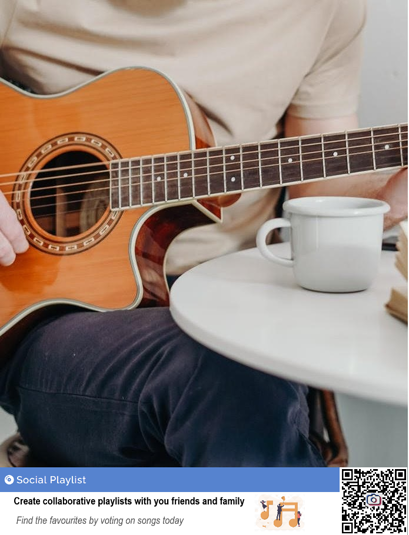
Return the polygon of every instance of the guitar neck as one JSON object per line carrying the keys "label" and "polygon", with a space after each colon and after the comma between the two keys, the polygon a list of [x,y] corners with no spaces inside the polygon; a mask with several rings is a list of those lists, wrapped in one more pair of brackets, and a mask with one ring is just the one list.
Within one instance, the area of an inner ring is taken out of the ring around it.
{"label": "guitar neck", "polygon": [[143,206],[184,201],[243,192],[250,190],[276,187],[316,180],[324,180],[341,176],[372,171],[398,168],[407,165],[407,151],[408,129],[407,124],[395,125],[337,133],[289,138],[246,144],[118,160],[110,162],[110,194],[111,210],[121,210]]}

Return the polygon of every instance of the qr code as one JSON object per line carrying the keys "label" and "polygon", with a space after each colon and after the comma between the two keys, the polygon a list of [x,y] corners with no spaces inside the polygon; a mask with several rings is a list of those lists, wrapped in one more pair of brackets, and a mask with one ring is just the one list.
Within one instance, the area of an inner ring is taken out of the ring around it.
{"label": "qr code", "polygon": [[407,469],[343,469],[341,481],[342,485],[342,533],[370,533],[383,534],[406,533]]}

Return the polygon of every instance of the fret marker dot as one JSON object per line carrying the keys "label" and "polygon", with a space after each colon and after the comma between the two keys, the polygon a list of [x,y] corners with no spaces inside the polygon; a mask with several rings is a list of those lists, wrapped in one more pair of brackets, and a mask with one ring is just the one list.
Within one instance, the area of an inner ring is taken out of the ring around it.
{"label": "fret marker dot", "polygon": [[231,182],[235,182],[236,178],[234,176],[232,177],[231,178]]}
{"label": "fret marker dot", "polygon": [[235,160],[235,156],[233,154],[231,157],[230,155],[230,160]]}
{"label": "fret marker dot", "polygon": [[160,176],[158,176],[157,179],[157,181],[161,181],[162,177]]}
{"label": "fret marker dot", "polygon": [[390,148],[390,144],[389,146],[388,144],[383,147],[387,150]]}
{"label": "fret marker dot", "polygon": [[336,156],[334,157],[338,156],[338,152],[333,152],[333,156]]}
{"label": "fret marker dot", "polygon": [[293,159],[292,158],[288,158],[288,162],[291,163],[293,162]]}
{"label": "fret marker dot", "polygon": [[188,173],[186,171],[183,175],[183,177],[186,177],[184,178],[188,177]]}

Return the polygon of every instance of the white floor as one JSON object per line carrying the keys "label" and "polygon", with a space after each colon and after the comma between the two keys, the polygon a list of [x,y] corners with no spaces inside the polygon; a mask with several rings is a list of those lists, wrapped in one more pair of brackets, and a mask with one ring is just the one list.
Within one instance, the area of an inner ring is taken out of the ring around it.
{"label": "white floor", "polygon": [[[371,402],[343,395],[338,395],[338,406],[343,427],[349,448],[350,466],[363,467],[402,467],[407,465],[407,455],[408,417],[406,408]],[[16,426],[12,417],[0,409],[0,443],[15,432]]]}

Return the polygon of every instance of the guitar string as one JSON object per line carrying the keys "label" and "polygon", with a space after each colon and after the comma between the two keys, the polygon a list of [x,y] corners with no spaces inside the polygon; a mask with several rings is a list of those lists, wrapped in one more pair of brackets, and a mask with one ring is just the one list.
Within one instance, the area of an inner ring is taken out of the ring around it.
{"label": "guitar string", "polygon": [[[105,187],[101,188],[95,188],[80,190],[52,195],[48,195],[36,197],[30,200],[38,201],[36,200],[49,198],[64,197],[80,193],[86,193],[98,191],[109,191],[112,187]],[[75,200],[45,204],[37,206],[33,206],[36,210],[41,208],[54,207],[62,205],[64,206],[68,204],[81,202],[81,200],[75,199]],[[231,194],[243,192],[250,188],[241,188],[238,190],[229,191],[225,190],[220,192],[203,195],[203,197],[216,196],[219,194]],[[132,185],[138,188],[147,184],[152,188],[149,193],[152,197],[152,190],[158,182],[153,180],[146,182],[137,182]],[[156,202],[152,200],[148,202],[128,206],[142,206],[153,205],[165,202],[165,200]],[[170,199],[169,202],[174,202],[185,199],[192,199],[196,198],[192,194],[190,197]],[[275,186],[285,186],[285,183],[277,182],[279,183],[262,186],[260,188],[267,188]],[[130,184],[124,184],[122,185],[115,186],[119,191],[119,188],[128,190]],[[264,169],[274,168],[279,166],[278,164],[264,165]],[[208,177],[209,178],[207,173],[203,174],[194,176],[196,178]],[[181,178],[175,177],[175,178],[166,180],[169,182],[179,181]],[[330,158],[326,158],[326,162],[331,159],[340,161],[338,157],[331,156]],[[93,199],[96,200],[106,200],[108,196],[103,196]],[[259,166],[246,169],[242,171],[258,170]],[[322,179],[329,178],[336,178],[338,175],[332,175],[328,177],[321,176]],[[283,162],[280,166],[293,165],[293,163]],[[78,210],[69,210],[61,213],[72,213]],[[372,154],[372,150],[371,152],[355,153],[358,154]],[[104,182],[104,180],[98,180],[90,183]],[[7,194],[15,195],[17,192],[8,192]],[[43,217],[50,214],[43,214],[38,217]],[[297,182],[301,183],[304,182],[300,178]],[[165,180],[159,184],[165,185]],[[309,161],[318,161],[317,159]],[[241,173],[239,169],[238,171],[239,175]],[[222,175],[225,173],[221,172],[219,173]],[[68,184],[68,186],[72,186],[72,184]],[[50,188],[42,188],[46,190]],[[402,147],[407,149],[407,146]],[[349,174],[354,174],[353,172]]]}
{"label": "guitar string", "polygon": [[[133,160],[139,162],[144,159],[161,158],[165,159],[171,156],[177,156],[183,154],[195,154],[207,156],[207,152],[223,151],[223,147],[210,147],[203,149],[199,149],[195,151],[188,150],[163,154],[147,155],[140,156],[107,161],[102,161],[72,166],[67,166],[26,171],[21,171],[10,173],[0,174],[0,178],[11,177],[15,177],[21,174],[24,175],[47,173],[54,171],[80,169],[91,167],[109,165],[113,163],[131,162]],[[260,152],[260,155],[264,152],[278,149],[279,143],[292,142],[292,138],[283,138],[279,140],[262,141],[260,144],[272,144],[267,148],[256,152]],[[239,151],[235,154],[239,155],[242,147],[247,147],[258,148],[258,143],[253,144],[248,144],[225,146],[224,150],[233,149]],[[332,148],[331,149],[325,148],[325,143],[329,144],[341,143],[342,139],[333,141],[324,139],[324,151],[346,150],[346,145]],[[396,132],[394,133],[387,133],[380,135],[384,138],[389,136],[400,137],[395,141],[390,142],[400,144],[403,137],[408,132],[401,132],[401,136]],[[359,148],[372,146],[378,144],[384,144],[386,141],[375,141],[374,135],[374,143],[368,143],[361,145],[355,145],[354,148]],[[304,139],[301,137],[294,141],[295,145],[290,147],[284,147],[280,146],[280,150],[287,150],[295,148],[299,148],[299,139]],[[80,173],[78,174],[61,175],[56,178],[62,178],[68,176],[81,176],[86,173]],[[323,141],[306,145],[308,147],[318,146],[322,147]],[[309,152],[302,152],[303,155],[322,153],[322,148],[321,150]],[[194,158],[183,160],[183,163],[194,162]],[[299,155],[299,151],[295,153],[286,155],[286,157],[290,157]],[[209,159],[222,157],[222,155],[213,156],[209,155]],[[2,184],[4,185],[12,185],[15,181]],[[325,134],[325,136],[332,135],[345,135],[335,133],[333,134]],[[352,141],[357,141],[364,138],[356,138]],[[349,137],[349,142],[353,139]],[[166,162],[169,163],[178,163],[176,162]],[[229,156],[234,154],[227,154]]]}
{"label": "guitar string", "polygon": [[[38,178],[39,181],[44,182],[58,179],[75,177],[80,176],[80,177],[99,174],[103,172],[109,172],[111,171],[105,164],[110,162],[97,162],[99,163],[85,164],[82,166],[73,166],[65,168],[67,169],[75,169],[79,167],[88,167],[89,165],[96,166],[104,166],[104,169],[82,173],[72,173],[64,175],[57,175],[52,177]],[[256,152],[260,152],[260,157],[252,160],[243,160],[247,163],[255,162],[261,160],[261,153],[273,150],[277,150],[277,148],[271,148],[261,151],[253,151]],[[301,153],[302,158],[310,155],[317,154],[321,154],[320,160],[323,158],[323,150],[318,151],[306,152]],[[142,164],[142,169],[152,167],[152,157],[146,157],[134,158],[139,162],[145,158],[150,159],[150,163],[146,164]],[[210,169],[212,167],[223,165],[223,164],[218,163],[213,165],[197,167],[193,170],[200,169]],[[95,181],[88,181],[90,182],[70,183],[69,186],[91,184]],[[358,145],[354,145],[354,149],[366,147],[370,146],[374,148],[371,142],[370,144]],[[163,163],[156,163],[156,165],[165,165],[167,166],[171,163],[177,164],[177,161],[173,162],[166,162],[164,159]],[[52,172],[60,168],[50,168],[48,169],[44,169],[40,172]],[[299,150],[297,153],[285,155],[285,157],[295,157],[300,156]],[[237,161],[233,162],[229,161],[224,162],[227,166],[236,165]],[[400,150],[400,142],[396,141],[399,145],[399,147],[391,147],[387,150]],[[264,161],[271,159],[280,159],[280,156],[272,156],[263,160]],[[13,174],[13,176],[32,174],[32,172],[26,172],[28,173],[20,172],[22,173]],[[210,156],[208,159],[223,158],[223,155],[218,155],[216,156]],[[3,183],[3,186],[7,185],[12,186],[17,181]],[[181,162],[184,163],[194,162],[194,159],[186,159]],[[343,157],[347,156],[346,149],[339,149],[337,150],[344,150],[346,154],[339,154],[338,156]],[[330,149],[324,149],[325,152],[333,152],[334,148]],[[42,188],[36,188],[38,192],[43,189],[47,189],[47,187]],[[132,158],[125,160],[131,163]],[[353,155],[358,154],[364,154],[362,153],[352,153]],[[235,155],[240,156],[240,151]],[[408,139],[402,139],[402,143]],[[138,162],[138,170],[141,166]],[[50,186],[48,189],[54,188],[54,186]],[[379,152],[376,148],[374,152]],[[12,176],[10,174],[2,176]],[[309,161],[318,161],[310,159]],[[223,150],[221,149],[213,149],[216,150]],[[108,178],[107,181],[112,180]],[[180,154],[184,154],[182,151]],[[309,145],[313,146],[314,144]]]}
{"label": "guitar string", "polygon": [[[140,156],[115,160],[100,161],[86,164],[80,164],[73,166],[68,166],[34,170],[24,172],[20,171],[12,173],[0,174],[0,178],[12,176],[48,173],[52,171],[81,169],[90,167],[103,166],[107,167],[109,164],[135,161],[139,163],[141,160],[146,159],[152,161],[152,158],[164,158],[164,164],[167,157],[188,154],[202,154],[206,157],[208,152],[222,151],[224,147],[209,147],[204,149],[182,151],[163,154],[147,155]],[[278,141],[282,144],[286,141],[292,141],[292,139],[283,138],[279,140],[263,141],[259,144],[271,144],[266,149],[253,151],[261,154],[273,150],[277,150],[279,146]],[[240,151],[241,147],[249,147],[257,149],[258,143],[253,144],[247,144],[227,146],[224,149],[233,149],[239,151],[234,154],[227,155],[240,155]],[[361,145],[356,145],[352,148],[372,147],[375,145],[384,144],[386,141],[374,141],[374,143],[368,143]],[[71,173],[66,175],[57,175],[58,178],[77,176],[82,176],[86,174],[93,174],[100,171],[75,174]],[[324,151],[347,150],[345,145],[338,147],[334,147],[330,149],[324,147]],[[400,139],[390,142],[399,144],[403,141],[407,141],[403,137],[408,132],[402,132]],[[295,145],[290,147],[280,147],[280,149],[288,150],[294,148],[299,148],[299,141],[294,141]],[[301,153],[306,156],[312,154],[323,153],[322,148],[319,151],[303,152]],[[309,148],[318,145],[322,147],[323,142],[321,141],[305,146]],[[389,136],[397,136],[397,133],[382,134],[383,138]],[[342,140],[332,141],[324,141],[324,143],[342,143]],[[300,155],[299,149],[296,153],[285,155],[289,157]],[[182,160],[184,163],[194,162],[194,158]],[[216,156],[209,156],[209,159],[222,157],[221,154]],[[14,181],[3,184],[6,185],[13,185]],[[152,164],[143,164],[144,167],[148,167]],[[167,164],[172,163],[177,163],[177,159],[175,162],[166,162]],[[364,138],[357,138],[353,141],[356,141]],[[47,178],[42,179],[47,181]]]}
{"label": "guitar string", "polygon": [[[35,200],[60,197],[94,191],[107,191],[111,190],[112,186],[100,188],[88,188],[81,190],[75,190],[71,192],[58,193],[58,194],[35,197],[31,200]],[[142,186],[148,185],[153,189],[155,184],[163,184],[182,180],[186,177],[180,177],[171,178],[160,182],[151,179],[151,180],[143,182],[136,182],[132,185],[138,188]],[[101,179],[96,181],[72,184],[65,184],[64,186],[70,187],[74,185],[95,184],[99,182],[109,182],[110,179]],[[198,178],[207,177],[207,181],[212,180],[208,173],[203,173],[205,174],[196,175],[189,178],[195,180]],[[119,185],[112,187],[119,190],[119,188],[123,189],[129,188],[129,183],[125,184]],[[268,169],[281,166],[279,164],[271,164],[263,166],[263,169]],[[54,203],[46,205],[41,205],[35,208],[42,208],[48,206],[56,206],[60,204],[67,204],[64,202],[62,203]],[[5,195],[15,195],[24,191],[28,191],[29,187],[25,190],[20,190],[17,192],[6,192]],[[288,165],[293,165],[299,162],[282,162],[281,167]],[[259,166],[243,169],[243,171],[259,170]],[[326,159],[326,161],[333,160],[339,160],[339,156],[332,156]],[[355,155],[372,154],[372,152],[367,152],[355,153]],[[36,191],[47,189],[53,189],[54,185],[46,188],[38,188]],[[315,159],[303,163],[307,163],[317,161],[321,161],[321,159]],[[241,175],[241,170],[236,170],[239,175]],[[67,202],[80,202],[77,200]],[[222,171],[218,174],[225,175]],[[240,189],[239,191],[245,191],[245,187],[244,190]],[[402,148],[407,148],[407,146],[403,146]],[[374,151],[378,153],[382,151]],[[180,199],[172,199],[176,201]],[[277,186],[282,184],[278,183]],[[105,197],[101,197],[102,200]],[[201,168],[206,168],[206,166]],[[300,177],[300,182],[302,182]],[[399,167],[400,165],[395,166]]]}
{"label": "guitar string", "polygon": [[[96,171],[63,175],[57,175],[52,177],[38,178],[39,182],[43,183],[47,181],[56,180],[63,178],[71,178],[79,176],[84,177],[82,176],[96,175],[104,173],[110,173],[110,169],[107,168]],[[323,156],[321,151],[310,152],[301,154],[302,159],[309,155],[321,154],[321,158],[309,159],[306,160],[302,163],[308,163],[325,160],[326,162],[332,158],[346,158],[347,154],[344,148],[345,154],[342,154]],[[406,139],[402,139],[402,144],[396,147],[390,147],[387,149],[381,148],[368,151],[350,153],[348,157],[359,155],[377,153],[394,150],[398,151],[405,149],[403,142],[408,140]],[[242,160],[242,158],[234,162],[225,162],[225,165],[231,168],[225,170],[229,172],[240,171],[237,169],[231,169],[232,166],[242,165],[239,163],[241,162],[246,164],[255,162],[259,162],[260,158],[249,160]],[[79,185],[82,186],[99,182],[110,182],[112,178],[108,177],[103,179],[80,182],[69,183],[61,185],[70,187]],[[196,175],[196,170],[205,169],[208,171],[204,174],[207,175],[212,172],[211,168],[223,166],[223,163],[220,163],[192,168],[195,178],[200,177],[205,175]],[[275,166],[279,167],[281,164],[264,165],[265,162],[269,160],[279,160],[280,156],[272,156],[263,159],[263,168]],[[37,192],[55,188],[55,185],[35,188]],[[284,156],[284,158],[295,158],[300,157],[299,151],[297,154],[289,154]],[[288,164],[299,164],[299,161],[283,162],[282,161],[281,166]],[[371,146],[372,148],[372,144],[366,144],[353,147],[354,149]],[[28,187],[17,191],[20,193],[31,190],[31,185]],[[0,186],[10,185],[11,186],[17,182],[15,181],[0,184]],[[151,179],[145,182],[141,184],[150,184],[155,181],[153,176]],[[146,165],[142,165],[142,172],[144,168],[152,167],[152,164]],[[179,173],[187,172],[187,170],[179,168]],[[332,149],[326,149],[325,152],[337,152]],[[17,192],[8,192],[4,195],[11,195]],[[166,166],[165,162],[155,164]],[[48,172],[52,172],[56,169],[47,169]],[[161,175],[165,174],[165,169],[162,170]],[[223,155],[218,155],[217,158],[223,158]],[[185,160],[183,163],[192,161],[194,160]],[[166,171],[169,172],[177,172],[177,170]],[[254,169],[257,167],[245,169],[248,170]],[[139,164],[137,170],[139,170],[141,166]],[[97,165],[101,166],[104,164],[100,163]],[[177,178],[169,180],[177,180]],[[178,162],[171,162],[176,164]],[[130,167],[125,170],[131,169]],[[130,177],[124,177],[125,179]]]}

